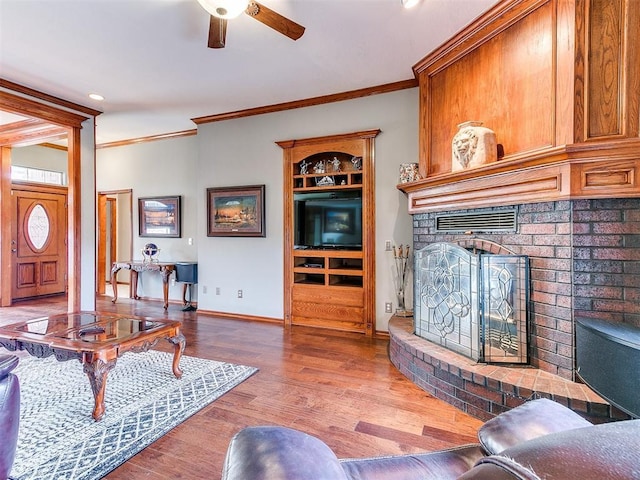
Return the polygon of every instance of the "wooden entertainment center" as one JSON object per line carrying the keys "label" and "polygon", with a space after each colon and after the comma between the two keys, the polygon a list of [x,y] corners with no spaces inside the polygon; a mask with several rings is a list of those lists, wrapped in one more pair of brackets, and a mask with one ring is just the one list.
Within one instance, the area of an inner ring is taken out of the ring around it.
{"label": "wooden entertainment center", "polygon": [[373,337],[375,328],[375,220],[373,151],[375,138],[379,129],[342,135],[276,142],[284,151],[284,308],[285,326],[302,325],[357,332]]}

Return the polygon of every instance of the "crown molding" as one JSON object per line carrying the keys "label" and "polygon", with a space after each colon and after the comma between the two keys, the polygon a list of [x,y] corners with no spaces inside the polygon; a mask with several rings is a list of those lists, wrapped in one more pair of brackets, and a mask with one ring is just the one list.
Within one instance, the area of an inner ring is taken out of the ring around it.
{"label": "crown molding", "polygon": [[103,112],[88,107],[65,100],[30,88],[10,81],[2,78],[0,78],[0,87],[9,91],[41,100],[52,104],[58,107],[61,107],[91,116],[95,117],[101,114]]}
{"label": "crown molding", "polygon": [[200,117],[190,119],[198,125],[209,123],[234,119],[294,109],[320,105],[369,96],[387,93],[400,90],[418,87],[418,82],[416,78],[407,80],[345,92],[310,98],[308,99],[288,102],[230,112]]}
{"label": "crown molding", "polygon": [[160,134],[118,141],[96,144],[96,149],[110,148],[115,147],[124,146],[154,141],[181,137],[192,136],[197,134],[197,129],[192,129],[183,131]]}

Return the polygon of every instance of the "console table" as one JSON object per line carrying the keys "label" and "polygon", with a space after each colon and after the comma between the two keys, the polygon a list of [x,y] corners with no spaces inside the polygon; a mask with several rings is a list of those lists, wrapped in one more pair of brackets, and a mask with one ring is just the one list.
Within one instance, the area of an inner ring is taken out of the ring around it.
{"label": "console table", "polygon": [[111,282],[113,290],[113,304],[117,301],[118,296],[117,291],[117,272],[123,269],[131,271],[132,297],[136,300],[140,298],[137,294],[138,273],[147,271],[162,273],[163,287],[163,306],[165,310],[168,308],[168,286],[169,278],[175,269],[175,263],[165,263],[134,261],[128,261],[126,262],[114,262],[112,266],[111,275]]}

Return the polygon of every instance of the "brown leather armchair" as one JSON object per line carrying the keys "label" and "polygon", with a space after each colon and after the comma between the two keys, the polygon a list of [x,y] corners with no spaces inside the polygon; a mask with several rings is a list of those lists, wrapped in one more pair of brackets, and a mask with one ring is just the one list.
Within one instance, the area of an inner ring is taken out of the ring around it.
{"label": "brown leather armchair", "polygon": [[640,479],[640,420],[630,420],[601,425],[593,425],[566,407],[547,399],[537,399],[504,413],[485,423],[479,430],[479,443],[436,452],[340,460],[323,441],[317,438],[296,430],[275,426],[248,427],[236,434],[229,445],[222,474],[222,480],[421,480],[427,479],[448,480],[510,480],[514,479],[533,480],[548,478],[559,479],[604,480]]}
{"label": "brown leather armchair", "polygon": [[17,366],[19,359],[13,355],[0,355],[0,431],[2,435],[0,442],[0,479],[4,480],[8,478],[14,460],[18,436],[20,407],[20,392],[18,378],[10,372]]}

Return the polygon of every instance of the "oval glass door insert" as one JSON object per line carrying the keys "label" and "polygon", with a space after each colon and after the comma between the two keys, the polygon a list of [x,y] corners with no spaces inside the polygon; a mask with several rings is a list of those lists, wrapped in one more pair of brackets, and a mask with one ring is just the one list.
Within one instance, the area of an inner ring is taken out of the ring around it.
{"label": "oval glass door insert", "polygon": [[30,212],[27,222],[27,231],[28,239],[37,250],[41,250],[45,245],[49,237],[50,231],[50,222],[46,211],[41,204],[37,204]]}

